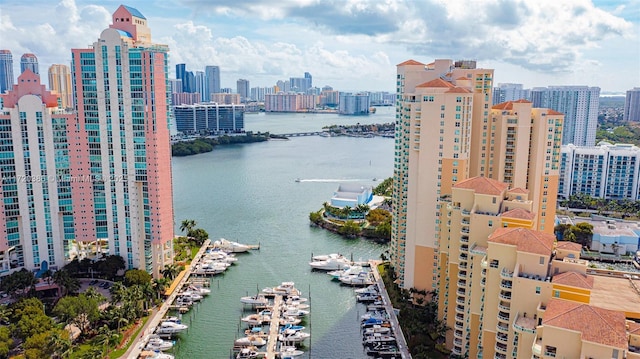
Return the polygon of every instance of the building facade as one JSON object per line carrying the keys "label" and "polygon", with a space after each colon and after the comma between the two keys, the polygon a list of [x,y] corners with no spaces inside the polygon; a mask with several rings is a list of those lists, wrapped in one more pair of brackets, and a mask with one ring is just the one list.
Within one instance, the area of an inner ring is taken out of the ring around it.
{"label": "building facade", "polygon": [[187,134],[205,132],[215,134],[244,132],[244,121],[245,105],[236,104],[200,103],[202,104],[174,106],[174,115],[176,123],[177,131]]}
{"label": "building facade", "polygon": [[493,89],[493,105],[501,103],[510,101],[525,100],[530,100],[530,89],[524,89],[522,84],[506,83],[501,83]]}
{"label": "building facade", "polygon": [[14,80],[13,67],[13,59],[12,54],[10,50],[2,49],[0,52],[0,95],[12,89]]}
{"label": "building facade", "polygon": [[59,95],[60,107],[66,109],[70,109],[74,107],[73,98],[73,90],[71,86],[71,72],[69,66],[61,64],[52,64],[48,70],[49,88]]}
{"label": "building facade", "polygon": [[595,145],[599,103],[600,88],[596,87],[578,86],[553,86],[546,89],[546,98],[541,107],[549,108],[562,113],[565,115],[562,145],[573,144],[577,146],[591,146]]}
{"label": "building facade", "polygon": [[30,53],[26,53],[21,56],[20,68],[21,66],[21,73],[25,72],[26,69],[29,69],[36,74],[39,75],[39,67],[38,60],[35,54]]}
{"label": "building facade", "polygon": [[170,112],[170,95],[168,89],[168,46],[153,43],[146,18],[136,9],[122,5],[113,13],[111,25],[101,33],[99,39],[88,49],[72,49],[72,68],[77,107],[78,124],[73,135],[83,140],[80,151],[71,162],[71,176],[89,171],[94,180],[90,183],[72,184],[72,195],[80,201],[74,204],[74,217],[76,228],[76,241],[85,243],[99,241],[107,243],[109,253],[122,256],[129,267],[142,268],[157,277],[166,264],[172,263],[173,253],[172,242],[174,235],[169,124]]}
{"label": "building facade", "polygon": [[206,86],[205,95],[205,101],[212,101],[211,94],[220,93],[221,84],[220,79],[220,71],[219,66],[206,66],[205,69]]}
{"label": "building facade", "polygon": [[626,93],[624,109],[623,117],[623,121],[632,121],[636,122],[640,121],[640,87],[635,87],[632,89],[627,91]]}
{"label": "building facade", "polygon": [[71,178],[70,165],[78,145],[70,134],[70,129],[74,124],[75,117],[72,113],[59,109],[57,96],[48,91],[41,85],[39,76],[27,68],[18,78],[18,84],[3,97],[5,109],[0,115],[0,174],[3,180],[0,189],[0,196],[3,200],[0,206],[0,273],[15,268],[25,268],[29,270],[58,269],[64,266],[72,254],[72,242],[75,238],[74,219],[71,195],[72,181],[82,181],[84,177]]}
{"label": "building facade", "polygon": [[640,147],[628,144],[619,144],[613,145],[606,142],[601,142],[596,146],[580,146],[570,145],[562,146],[561,155],[560,174],[558,196],[566,198],[572,195],[585,194],[598,198],[638,200],[640,193]]}
{"label": "building facade", "polygon": [[250,84],[249,80],[243,79],[238,79],[237,82],[237,94],[239,94],[240,98],[240,102],[243,103],[247,102],[251,99],[250,96]]}
{"label": "building facade", "polygon": [[368,115],[370,111],[369,93],[362,94],[340,93],[338,111],[339,114],[344,115]]}

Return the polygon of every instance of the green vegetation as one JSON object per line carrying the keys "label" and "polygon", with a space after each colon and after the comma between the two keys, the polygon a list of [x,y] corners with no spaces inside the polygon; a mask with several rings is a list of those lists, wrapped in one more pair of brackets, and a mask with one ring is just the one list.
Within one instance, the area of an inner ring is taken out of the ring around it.
{"label": "green vegetation", "polygon": [[636,201],[625,199],[618,200],[616,199],[610,199],[596,198],[586,194],[569,195],[569,198],[563,200],[559,200],[558,205],[561,207],[566,207],[573,210],[579,209],[597,211],[597,214],[605,214],[611,217],[632,220],[640,220],[640,201]]}
{"label": "green vegetation", "polygon": [[230,136],[226,135],[213,138],[203,137],[190,141],[179,142],[172,144],[172,156],[186,156],[209,152],[211,152],[216,145],[221,145],[260,142],[267,141],[269,137],[269,133],[259,133],[255,134],[251,133],[246,133],[245,135],[237,136]]}
{"label": "green vegetation", "polygon": [[448,358],[449,351],[444,346],[445,335],[451,328],[437,318],[438,307],[437,293],[415,289],[405,290],[400,288],[397,284],[393,269],[387,262],[377,267],[380,273],[394,308],[399,310],[398,319],[404,335],[407,341],[407,345],[413,358],[419,359],[436,358]]}
{"label": "green vegetation", "polygon": [[593,227],[590,223],[582,222],[575,225],[559,224],[554,227],[554,231],[558,239],[578,243],[585,247],[590,247],[592,242],[593,234]]}
{"label": "green vegetation", "polygon": [[186,232],[186,236],[182,236],[174,239],[174,251],[175,255],[174,259],[176,262],[184,264],[190,262],[195,256],[195,255],[204,242],[209,236],[205,230],[200,228],[196,228],[197,222],[193,220],[186,219],[181,222],[180,231]]}
{"label": "green vegetation", "polygon": [[384,180],[373,189],[373,192],[375,195],[382,196],[390,198],[393,194],[393,177],[392,179],[391,177]]}

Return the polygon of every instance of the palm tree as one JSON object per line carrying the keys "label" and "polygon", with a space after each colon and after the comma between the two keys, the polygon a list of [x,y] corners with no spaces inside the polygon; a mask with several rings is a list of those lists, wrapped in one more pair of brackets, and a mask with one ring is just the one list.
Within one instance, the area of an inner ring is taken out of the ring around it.
{"label": "palm tree", "polygon": [[187,219],[186,219],[181,222],[180,230],[183,232],[186,232],[188,236],[188,234],[196,225],[196,221],[192,219],[191,220]]}
{"label": "palm tree", "polygon": [[84,293],[85,296],[90,299],[95,299],[100,303],[104,302],[106,298],[99,292],[97,290],[95,287],[89,287]]}
{"label": "palm tree", "polygon": [[80,289],[80,283],[78,279],[74,277],[72,277],[68,271],[64,269],[54,272],[54,281],[62,290],[62,296],[75,293]]}
{"label": "palm tree", "polygon": [[169,265],[165,265],[165,266],[161,273],[164,277],[170,280],[173,280],[177,275],[180,271],[180,270],[177,265],[173,264],[167,264]]}
{"label": "palm tree", "polygon": [[166,289],[170,284],[171,283],[169,279],[170,278],[161,278],[157,279],[153,279],[153,286],[155,290],[156,294],[156,298],[160,300],[162,293],[164,293]]}
{"label": "palm tree", "polygon": [[111,299],[111,303],[115,304],[118,303],[122,302],[125,296],[125,291],[126,293],[127,289],[121,282],[115,282],[111,288],[110,289]]}
{"label": "palm tree", "polygon": [[106,324],[98,329],[98,334],[96,337],[96,344],[102,347],[102,357],[109,353],[112,346],[115,346],[119,340],[119,336],[118,332],[112,331]]}
{"label": "palm tree", "polygon": [[67,357],[71,354],[73,347],[72,343],[68,336],[67,332],[59,330],[53,330],[50,337],[48,342],[49,346],[53,351],[52,358],[62,358]]}
{"label": "palm tree", "polygon": [[0,324],[7,324],[10,322],[12,313],[12,309],[10,308],[6,305],[0,305]]}

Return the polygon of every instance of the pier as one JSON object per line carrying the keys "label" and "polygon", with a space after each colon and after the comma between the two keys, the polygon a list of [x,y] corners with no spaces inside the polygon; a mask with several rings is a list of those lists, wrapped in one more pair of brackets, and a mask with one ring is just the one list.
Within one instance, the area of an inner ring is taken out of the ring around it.
{"label": "pier", "polygon": [[274,303],[273,307],[271,320],[267,342],[267,351],[265,355],[265,359],[275,359],[278,352],[277,351],[278,335],[280,323],[281,307],[283,299],[283,295],[275,295],[274,299]]}
{"label": "pier", "polygon": [[407,344],[398,320],[397,316],[387,292],[383,281],[377,269],[378,264],[381,262],[376,260],[371,260],[370,264],[374,278],[382,296],[385,309],[389,316],[392,329],[395,336],[399,353],[403,359],[410,359],[411,357]]}

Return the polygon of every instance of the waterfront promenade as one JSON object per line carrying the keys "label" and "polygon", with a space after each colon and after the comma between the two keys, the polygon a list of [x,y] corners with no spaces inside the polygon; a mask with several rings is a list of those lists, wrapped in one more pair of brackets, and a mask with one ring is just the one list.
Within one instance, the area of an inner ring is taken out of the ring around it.
{"label": "waterfront promenade", "polygon": [[369,262],[374,278],[382,296],[385,309],[389,315],[392,329],[395,336],[398,349],[400,354],[403,359],[410,359],[411,357],[404,335],[402,332],[398,319],[388,294],[384,283],[378,271],[378,266],[382,262],[378,260],[370,260]]}
{"label": "waterfront promenade", "polygon": [[[130,359],[137,359],[146,345],[148,338],[155,330],[165,316],[169,309],[171,309],[173,303],[181,289],[188,280],[193,266],[189,265],[185,267],[184,274],[181,276],[177,277],[172,286],[173,290],[169,296],[167,297],[159,308],[153,310],[145,325],[136,337],[132,338],[132,344],[122,357]],[[203,244],[193,259],[191,263],[197,263],[209,247],[211,242],[208,238]]]}

